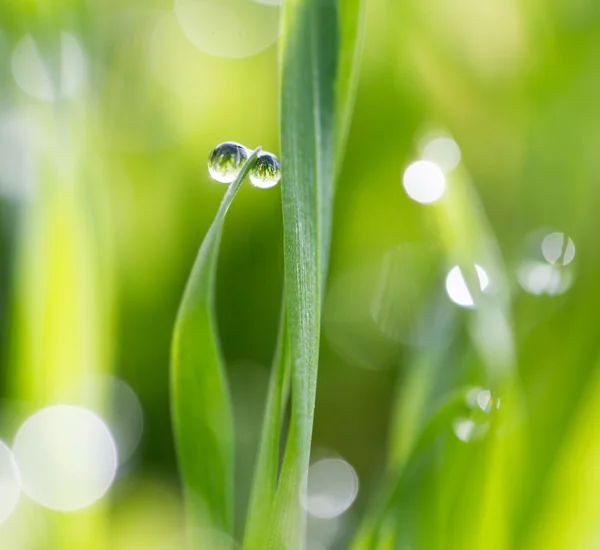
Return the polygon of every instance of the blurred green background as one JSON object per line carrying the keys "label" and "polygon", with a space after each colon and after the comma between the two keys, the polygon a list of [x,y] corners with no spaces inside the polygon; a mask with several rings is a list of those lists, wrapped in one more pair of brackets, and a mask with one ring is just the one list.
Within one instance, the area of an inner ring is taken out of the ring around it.
{"label": "blurred green background", "polygon": [[[454,305],[445,293],[444,278],[450,269],[430,207],[410,200],[402,186],[403,171],[419,157],[419,142],[433,130],[451,134],[462,152],[461,170],[482,204],[508,273],[523,411],[523,442],[506,540],[492,542],[492,548],[596,548],[600,525],[597,503],[599,440],[597,393],[599,344],[600,208],[600,4],[592,0],[368,0],[358,96],[345,162],[337,188],[331,270],[326,298],[313,454],[343,456],[357,471],[361,490],[331,547],[344,549],[384,472],[397,388],[405,388],[407,364],[436,355],[435,379],[441,393],[465,385],[490,386],[481,355],[465,327],[469,312]],[[224,192],[224,186],[209,179],[205,163],[212,147],[228,139],[278,152],[277,7],[235,2],[208,9],[203,1],[3,0],[0,6],[0,258],[1,396],[0,438],[10,447],[20,422],[40,407],[69,402],[111,413],[115,403],[100,383],[84,393],[91,375],[110,374],[126,382],[139,397],[145,420],[140,446],[122,466],[108,496],[88,510],[69,515],[43,512],[23,497],[15,513],[0,526],[0,542],[8,550],[36,548],[175,548],[181,522],[177,471],[170,424],[168,380],[170,341],[175,315],[194,257]],[[238,494],[240,518],[247,497],[268,372],[277,332],[283,271],[280,191],[244,186],[229,215],[219,259],[218,314],[221,339],[230,374],[238,424]],[[404,548],[470,548],[460,532],[478,501],[478,486],[470,487],[469,475],[463,475],[464,492],[423,483],[414,504],[446,489],[451,502],[465,501],[462,521],[435,523],[431,506],[413,504]],[[530,261],[541,261],[540,242],[555,231],[570,237],[577,251],[562,285],[520,277]],[[449,536],[434,544],[421,533],[431,522]],[[217,10],[240,9],[235,25]],[[372,306],[378,299],[391,304],[381,316]]]}

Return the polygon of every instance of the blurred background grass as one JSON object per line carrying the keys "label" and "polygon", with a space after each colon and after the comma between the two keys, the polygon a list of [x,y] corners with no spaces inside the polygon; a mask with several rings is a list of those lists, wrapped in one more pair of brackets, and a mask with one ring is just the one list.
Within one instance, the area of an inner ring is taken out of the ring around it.
{"label": "blurred background grass", "polygon": [[[600,193],[600,130],[597,101],[600,94],[600,6],[592,0],[427,0],[368,0],[366,36],[355,115],[337,193],[329,289],[326,300],[314,443],[315,453],[340,455],[356,468],[360,482],[359,496],[333,546],[344,549],[384,472],[393,414],[415,357],[437,357],[432,373],[443,393],[466,384],[489,387],[484,358],[467,331],[467,316],[444,293],[444,278],[450,267],[429,208],[411,201],[402,188],[402,171],[418,157],[418,142],[431,128],[449,132],[460,146],[465,176],[481,201],[507,270],[522,400],[519,417],[523,440],[506,538],[492,548],[594,548],[600,531],[597,509],[597,381],[600,256],[598,245]],[[112,407],[100,388],[84,398],[80,389],[88,374],[110,373],[125,381],[138,395],[145,416],[141,445],[123,467],[108,497],[88,511],[69,516],[43,515],[38,533],[24,538],[30,505],[22,504],[0,529],[3,548],[171,548],[180,527],[178,485],[168,403],[169,348],[175,315],[192,262],[225,188],[207,177],[206,159],[213,146],[227,140],[278,151],[278,77],[276,35],[266,17],[260,19],[262,44],[250,31],[232,38],[217,24],[212,35],[201,23],[203,3],[4,0],[0,6],[0,236],[1,438],[10,445],[20,421],[39,407],[65,402]],[[277,331],[283,269],[279,189],[264,192],[247,185],[242,189],[226,225],[218,270],[218,317],[238,418],[240,515],[248,490],[266,380]],[[397,548],[469,548],[469,514],[477,507],[478,475],[430,465],[423,457],[425,470],[445,476],[447,483],[419,482],[410,531]],[[519,266],[539,253],[539,237],[554,231],[569,235],[576,247],[569,288],[555,295],[532,295],[518,283]],[[382,321],[369,306],[390,283],[381,281],[392,250],[394,263],[395,309]],[[461,493],[451,481],[464,485],[469,505],[437,524],[431,501],[440,493],[452,504]],[[441,543],[424,536],[430,523],[443,532]],[[457,450],[457,460],[476,446],[475,442]]]}

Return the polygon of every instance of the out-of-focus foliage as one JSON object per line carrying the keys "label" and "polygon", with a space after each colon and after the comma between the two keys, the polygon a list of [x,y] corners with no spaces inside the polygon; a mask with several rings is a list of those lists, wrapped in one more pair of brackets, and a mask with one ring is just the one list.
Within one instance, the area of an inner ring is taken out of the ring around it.
{"label": "out-of-focus foliage", "polygon": [[[596,514],[598,438],[597,384],[600,257],[597,244],[600,189],[598,98],[600,91],[600,6],[591,0],[430,0],[367,0],[365,42],[355,111],[336,194],[331,262],[324,307],[312,459],[340,455],[355,468],[360,483],[356,503],[337,520],[310,520],[309,540],[315,547],[348,548],[364,517],[378,524],[375,548],[471,549],[594,549],[600,536]],[[205,27],[201,2],[6,0],[0,4],[0,318],[1,358],[0,439],[10,447],[23,420],[43,407],[61,403],[85,406],[104,418],[131,418],[133,408],[119,415],[121,401],[94,377],[111,375],[125,381],[140,398],[145,428],[137,451],[123,464],[107,495],[88,510],[67,515],[45,510],[22,495],[15,512],[0,526],[0,545],[11,550],[173,548],[181,546],[181,501],[170,422],[168,376],[170,340],[178,306],[193,259],[221,201],[225,186],[209,180],[205,159],[215,145],[229,139],[279,152],[279,78],[275,27],[265,15],[249,28]],[[236,434],[236,537],[241,537],[279,317],[283,268],[280,191],[243,186],[227,219],[218,264],[217,317],[232,389]],[[403,171],[423,155],[423,143],[433,131],[449,134],[461,149],[461,164],[447,178],[446,203],[427,205],[412,201],[403,188]],[[475,311],[458,307],[446,294],[446,275],[459,263],[474,301],[487,301]],[[506,367],[506,334],[510,334],[510,377],[496,378],[494,359]],[[480,292],[473,261],[487,271],[490,293]],[[458,179],[474,201],[454,201]],[[453,409],[448,404],[464,389],[465,401]],[[491,293],[501,271],[502,295]],[[571,238],[575,256],[567,260]]]}

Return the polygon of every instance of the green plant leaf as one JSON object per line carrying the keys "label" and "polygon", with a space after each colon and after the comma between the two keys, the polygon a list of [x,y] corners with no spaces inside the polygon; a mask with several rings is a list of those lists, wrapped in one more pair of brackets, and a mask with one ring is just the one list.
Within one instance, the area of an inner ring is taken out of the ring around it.
{"label": "green plant leaf", "polygon": [[233,426],[231,405],[218,338],[215,310],[215,283],[218,253],[225,216],[243,181],[253,165],[261,148],[250,155],[237,178],[228,188],[213,222],[200,248],[181,303],[173,335],[171,385],[174,428],[185,499],[188,528],[211,527],[229,533],[233,530]]}
{"label": "green plant leaf", "polygon": [[263,428],[249,505],[244,542],[244,550],[262,550],[267,539],[276,491],[279,466],[280,438],[284,413],[289,394],[289,385],[291,358],[289,351],[287,328],[285,321],[285,309],[282,308],[280,331],[270,380],[263,424]]}
{"label": "green plant leaf", "polygon": [[273,521],[269,548],[303,548],[303,515],[298,506],[298,491],[303,473],[308,469],[316,392],[322,301],[329,260],[333,206],[334,185],[348,129],[356,78],[356,59],[362,19],[362,0],[290,0],[283,5],[281,132],[283,180],[282,189],[284,236],[286,302],[291,359],[292,399],[292,417]]}

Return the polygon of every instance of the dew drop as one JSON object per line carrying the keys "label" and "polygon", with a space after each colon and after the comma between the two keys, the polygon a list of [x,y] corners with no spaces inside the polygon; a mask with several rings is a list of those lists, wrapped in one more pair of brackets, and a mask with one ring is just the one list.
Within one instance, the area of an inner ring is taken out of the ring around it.
{"label": "dew drop", "polygon": [[229,184],[235,181],[241,170],[249,155],[248,149],[239,143],[233,142],[224,142],[214,148],[209,156],[208,163],[208,168],[210,176],[215,180],[221,183]]}
{"label": "dew drop", "polygon": [[565,266],[572,262],[575,256],[575,247],[572,239],[560,232],[556,232],[547,235],[543,240],[541,245],[542,253],[546,261],[552,265],[560,265]]}
{"label": "dew drop", "polygon": [[[455,304],[461,307],[470,309],[475,308],[475,302],[468,288],[467,283],[459,266],[454,266],[449,272],[446,278],[446,290],[449,297]],[[481,291],[485,291],[488,289],[490,282],[487,272],[480,266],[475,264],[475,270],[478,278]]]}
{"label": "dew drop", "polygon": [[452,426],[454,432],[457,438],[466,443],[483,439],[489,429],[492,413],[496,410],[500,408],[500,398],[495,395],[491,390],[479,387],[475,387],[467,392],[465,398],[465,403],[469,411],[467,415],[458,417],[453,421]]}
{"label": "dew drop", "polygon": [[255,164],[250,173],[250,182],[256,187],[262,188],[264,189],[274,187],[281,179],[281,166],[277,157],[271,153],[267,152],[264,152],[259,155]]}

